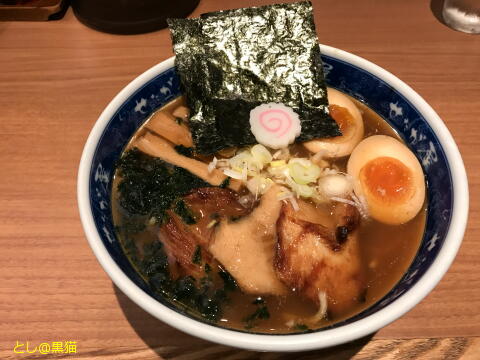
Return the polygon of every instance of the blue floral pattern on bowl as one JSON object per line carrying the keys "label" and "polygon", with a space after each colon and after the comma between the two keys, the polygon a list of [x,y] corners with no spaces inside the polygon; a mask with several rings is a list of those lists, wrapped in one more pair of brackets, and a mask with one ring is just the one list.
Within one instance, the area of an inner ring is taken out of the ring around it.
{"label": "blue floral pattern on bowl", "polygon": [[[360,68],[332,57],[323,55],[324,73],[328,85],[348,94],[369,106],[393,126],[419,159],[425,172],[428,189],[427,194],[429,201],[425,233],[416,257],[404,276],[390,292],[375,304],[351,318],[327,327],[333,328],[356,321],[382,309],[407,292],[424,274],[434,260],[442,246],[449,227],[453,205],[453,193],[451,173],[442,147],[432,129],[412,104],[388,84],[374,75]],[[149,116],[154,111],[180,95],[179,81],[174,68],[170,68],[145,84],[126,100],[110,120],[99,141],[93,159],[89,184],[91,207],[96,226],[104,244],[113,259],[128,277],[144,291],[154,297],[147,284],[135,271],[124,254],[115,234],[111,211],[111,186],[116,162],[131,137]],[[157,297],[158,301],[171,308],[175,309],[169,302]]]}

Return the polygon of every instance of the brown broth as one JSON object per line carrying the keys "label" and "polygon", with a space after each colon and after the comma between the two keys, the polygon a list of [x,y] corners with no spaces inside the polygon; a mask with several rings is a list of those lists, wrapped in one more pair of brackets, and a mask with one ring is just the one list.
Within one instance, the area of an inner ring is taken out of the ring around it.
{"label": "brown broth", "polygon": [[[393,226],[383,224],[374,220],[362,221],[359,230],[359,238],[361,242],[361,252],[362,260],[367,276],[367,289],[364,303],[359,304],[343,314],[335,318],[326,320],[318,325],[318,329],[350,317],[366,309],[379,300],[395,286],[412,262],[418,249],[424,231],[426,215],[426,203],[423,208],[416,217],[407,224]],[[297,324],[303,323],[303,319],[313,316],[317,310],[317,306],[310,301],[303,298],[293,291],[285,296],[264,296],[271,318],[259,322],[254,328],[246,330],[244,319],[256,310],[256,305],[251,304],[258,296],[246,294],[238,290],[230,294],[230,300],[223,308],[223,314],[218,325],[241,330],[265,333],[289,333],[303,331],[292,327],[292,321]],[[362,112],[365,126],[365,137],[377,134],[389,135],[401,139],[398,135],[380,116],[363,104],[354,100],[356,104]],[[125,214],[118,205],[116,190],[119,178],[115,176],[113,187],[112,203],[114,224],[119,225],[123,223]],[[154,228],[136,237],[138,251],[141,257],[143,244],[157,240]],[[172,112],[177,106],[184,104],[183,98],[178,98],[158,111]],[[347,158],[343,158],[333,162],[340,170],[345,171]],[[139,135],[143,134],[146,130],[143,126],[133,137],[126,149],[131,148]],[[304,153],[303,147],[295,146],[293,152]],[[124,234],[119,233],[120,241],[124,247]]]}

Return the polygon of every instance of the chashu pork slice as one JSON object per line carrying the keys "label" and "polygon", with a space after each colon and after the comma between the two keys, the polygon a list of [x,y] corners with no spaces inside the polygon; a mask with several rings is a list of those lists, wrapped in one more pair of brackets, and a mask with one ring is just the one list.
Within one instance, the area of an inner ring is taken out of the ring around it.
{"label": "chashu pork slice", "polygon": [[196,252],[200,249],[202,259],[213,267],[218,265],[207,250],[214,231],[215,222],[228,217],[238,217],[247,215],[251,210],[241,205],[238,200],[238,194],[230,189],[225,189],[217,187],[196,188],[182,199],[195,219],[195,223],[191,224],[186,224],[183,219],[173,211],[168,212],[169,217],[165,224],[160,227],[158,235],[159,239],[164,246],[171,265],[170,271],[175,274],[189,275],[199,278],[205,275],[204,270],[201,263],[194,263],[192,260]]}
{"label": "chashu pork slice", "polygon": [[[302,216],[302,211],[297,212],[288,204],[283,204],[280,216],[277,225],[278,240],[275,264],[277,274],[288,287],[317,303],[321,307],[325,305],[321,303],[322,294],[326,294],[328,314],[334,316],[348,310],[353,306],[363,300],[365,288],[365,281],[358,240],[357,229],[359,222],[359,216],[357,211],[353,206],[339,203],[333,212],[333,223],[323,224],[305,220]],[[332,217],[319,214],[318,219]]]}
{"label": "chashu pork slice", "polygon": [[245,292],[255,294],[265,294],[282,295],[288,291],[279,279],[275,271],[273,262],[275,254],[275,245],[277,240],[276,231],[276,225],[282,205],[277,196],[280,189],[277,185],[273,185],[261,198],[260,203],[250,214],[234,222],[223,220],[217,228],[209,248],[210,252],[236,280],[241,289]]}

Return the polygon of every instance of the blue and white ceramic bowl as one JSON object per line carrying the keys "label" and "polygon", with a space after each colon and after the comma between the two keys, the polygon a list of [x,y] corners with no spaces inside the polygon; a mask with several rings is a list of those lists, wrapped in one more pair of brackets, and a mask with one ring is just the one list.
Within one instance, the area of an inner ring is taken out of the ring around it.
{"label": "blue and white ceramic bowl", "polygon": [[173,58],[158,64],[135,79],[116,96],[102,113],[91,132],[84,149],[78,175],[78,199],[81,218],[88,241],[99,261],[112,280],[127,296],[152,315],[174,327],[193,335],[214,342],[247,349],[270,351],[296,351],[323,348],[354,340],[374,332],[403,315],[424,298],[440,280],[451,264],[461,243],[466,225],[468,210],[468,185],[463,162],[456,145],[445,125],[431,107],[411,88],[393,75],[370,62],[356,56],[328,46],[321,46],[323,57],[325,74],[328,85],[343,91],[366,104],[384,118],[396,129],[420,160],[427,178],[429,203],[426,229],[421,246],[411,266],[396,287],[374,305],[356,316],[321,330],[306,334],[276,335],[250,334],[209,325],[179,312],[165,301],[153,297],[147,285],[136,273],[123,253],[115,235],[111,212],[111,189],[115,163],[130,138],[153,111],[180,95],[178,78],[175,71]]}

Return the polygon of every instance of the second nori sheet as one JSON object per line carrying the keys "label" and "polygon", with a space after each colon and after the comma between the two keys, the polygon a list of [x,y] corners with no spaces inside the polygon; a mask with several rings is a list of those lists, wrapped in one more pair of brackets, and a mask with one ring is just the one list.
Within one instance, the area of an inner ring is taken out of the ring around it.
{"label": "second nori sheet", "polygon": [[328,104],[320,54],[310,2],[298,2],[216,12],[204,14],[199,19],[170,19],[169,23],[176,55],[176,65],[187,102],[192,111],[190,126],[197,153],[210,154],[226,147],[252,144],[256,143],[249,124],[249,114],[253,108],[263,103],[276,102],[290,106],[300,117],[302,129],[301,135],[295,141],[300,141],[341,135],[337,125],[328,113]]}

